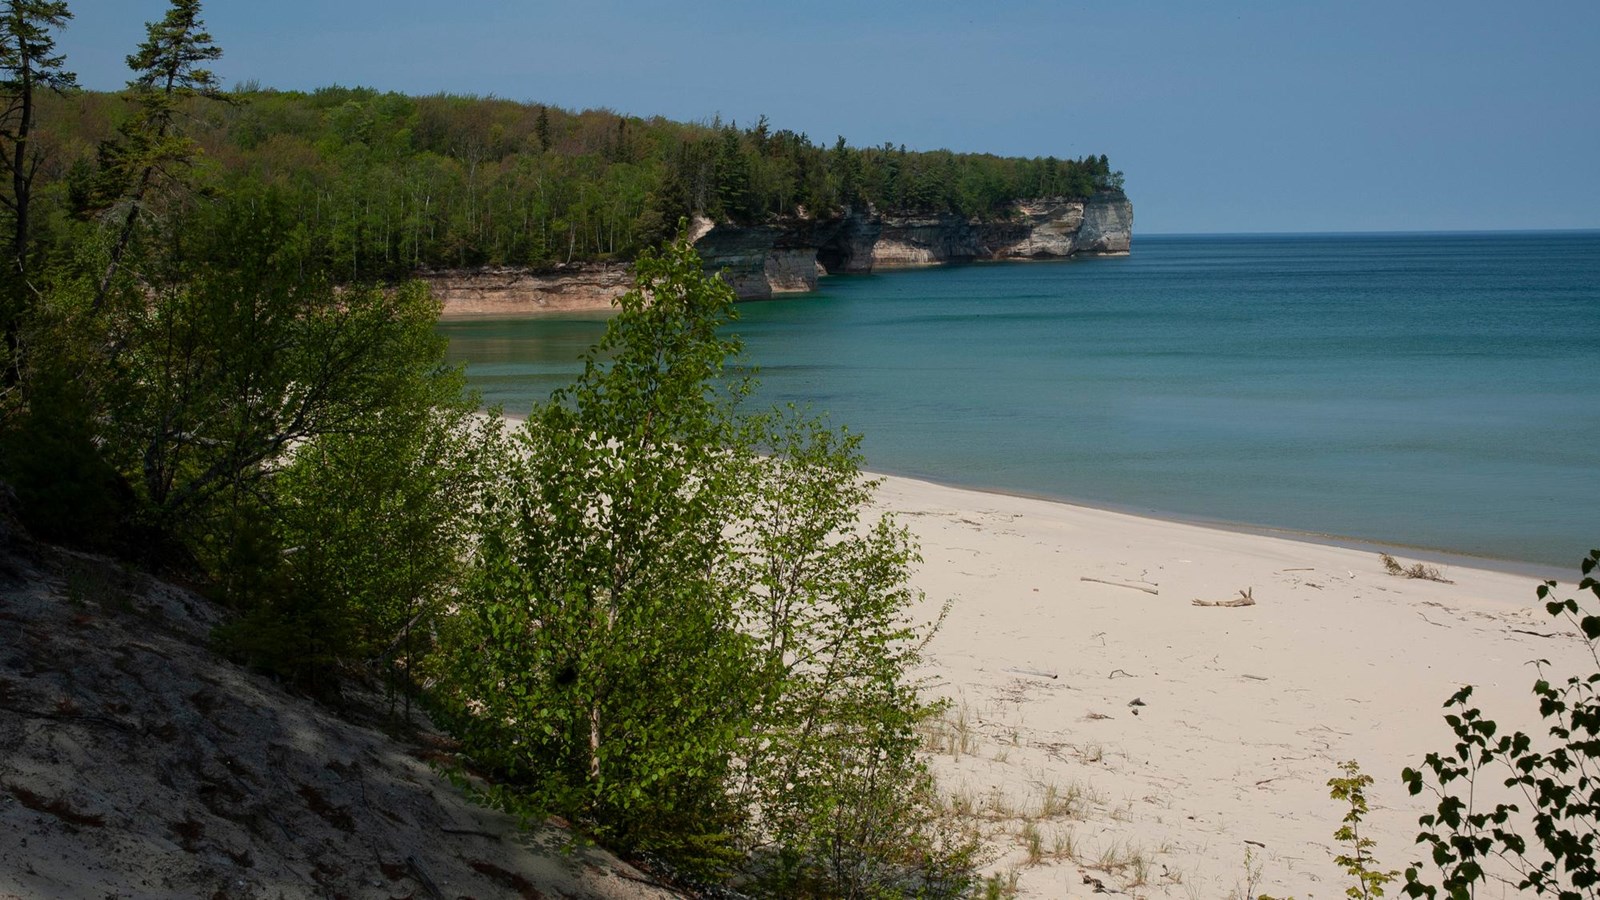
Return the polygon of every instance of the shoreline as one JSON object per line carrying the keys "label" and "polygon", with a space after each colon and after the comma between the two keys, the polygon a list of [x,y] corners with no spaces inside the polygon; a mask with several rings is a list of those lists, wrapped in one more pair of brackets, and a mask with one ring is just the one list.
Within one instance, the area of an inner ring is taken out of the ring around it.
{"label": "shoreline", "polygon": [[[983,485],[962,484],[920,474],[911,474],[882,469],[867,468],[862,471],[868,478],[925,485],[934,489],[1024,500],[1090,512],[1104,513],[1152,522],[1180,525],[1231,534],[1294,542],[1373,555],[1383,553],[1431,565],[1474,570],[1527,579],[1534,582],[1549,580],[1561,581],[1570,578],[1581,560],[1577,558],[1567,567],[1531,561],[1486,557],[1425,546],[1375,540],[1331,533],[1234,521],[1198,515],[1178,513],[1131,505],[1097,502],[1083,499]],[[503,412],[502,417],[519,428],[527,416]]]}
{"label": "shoreline", "polygon": [[[1329,799],[1327,783],[1349,759],[1374,778],[1362,834],[1375,840],[1374,865],[1401,869],[1426,856],[1414,840],[1431,798],[1409,796],[1397,774],[1453,744],[1441,704],[1464,684],[1475,685],[1473,703],[1506,732],[1546,733],[1532,693],[1533,660],[1547,660],[1551,680],[1594,671],[1590,645],[1543,610],[1535,577],[1473,565],[1448,566],[1438,582],[1388,574],[1374,551],[1287,535],[1223,527],[868,471],[880,484],[863,515],[892,514],[916,541],[907,624],[922,630],[939,623],[912,674],[923,697],[947,703],[940,720],[923,728],[923,747],[946,804],[981,834],[987,852],[981,871],[1016,886],[1016,898],[1093,898],[1097,885],[1128,896],[1174,898],[1244,896],[1243,888],[1306,900],[1342,896],[1348,879],[1333,857],[1348,849],[1332,839],[1344,809]],[[1574,595],[1577,565],[1561,577],[1557,597]]]}
{"label": "shoreline", "polygon": [[945,489],[1031,500],[1074,508],[1233,533],[1285,540],[1372,553],[1387,553],[1393,556],[1405,556],[1428,564],[1468,568],[1541,580],[1561,580],[1575,571],[1579,560],[1575,558],[1570,568],[1523,560],[1487,557],[1425,546],[1374,540],[1333,533],[1259,524],[1165,511],[1152,508],[990,486],[961,484],[921,474],[909,474],[877,469],[867,469],[868,477],[917,482]]}
{"label": "shoreline", "polygon": [[[1424,854],[1413,844],[1428,797],[1409,797],[1397,774],[1454,741],[1442,718],[1442,702],[1464,683],[1478,686],[1472,700],[1503,728],[1544,734],[1530,689],[1537,675],[1527,662],[1548,658],[1552,677],[1594,670],[1586,643],[1547,615],[1535,595],[1536,578],[1474,566],[1449,566],[1444,583],[1388,575],[1374,552],[1282,536],[1246,532],[885,475],[871,509],[895,514],[922,548],[910,585],[923,593],[913,621],[930,625],[951,604],[918,672],[927,696],[950,701],[944,722],[926,737],[935,773],[956,806],[971,808],[994,856],[987,871],[1018,878],[1019,897],[1090,897],[1088,878],[1145,897],[1226,896],[1245,882],[1245,851],[1262,871],[1257,891],[1306,898],[1342,896],[1346,884],[1332,836],[1343,810],[1328,798],[1327,782],[1348,759],[1374,777],[1364,834],[1377,840],[1376,859],[1386,868],[1404,867]],[[1203,607],[1235,598],[1248,591],[1253,606]],[[1043,857],[1030,861],[1028,829],[1040,839]],[[1577,561],[1557,594],[1572,596]]]}

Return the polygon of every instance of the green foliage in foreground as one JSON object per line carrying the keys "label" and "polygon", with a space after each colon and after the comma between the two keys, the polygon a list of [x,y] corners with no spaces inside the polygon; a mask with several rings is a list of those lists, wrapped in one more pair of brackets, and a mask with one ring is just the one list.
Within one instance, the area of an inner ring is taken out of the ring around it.
{"label": "green foliage in foreground", "polygon": [[[1532,688],[1547,729],[1545,739],[1522,732],[1502,733],[1497,723],[1471,704],[1472,686],[1463,686],[1443,704],[1455,742],[1449,751],[1428,753],[1419,768],[1405,768],[1400,778],[1413,796],[1428,790],[1438,801],[1433,812],[1420,816],[1417,843],[1429,849],[1428,862],[1415,862],[1404,871],[1403,891],[1407,896],[1467,900],[1497,884],[1563,900],[1600,899],[1600,609],[1585,607],[1575,598],[1555,599],[1556,581],[1546,581],[1536,590],[1549,615],[1571,626],[1588,650],[1593,669],[1556,683],[1546,675],[1549,660],[1536,660],[1540,675]],[[1343,776],[1329,780],[1333,798],[1350,806],[1334,838],[1351,849],[1334,859],[1354,881],[1345,894],[1357,900],[1380,897],[1400,873],[1380,870],[1372,854],[1374,842],[1359,831],[1368,810],[1365,791],[1373,782],[1354,762],[1346,762]],[[1582,561],[1578,590],[1600,601],[1599,548]],[[1487,802],[1481,797],[1503,788],[1512,799]],[[1259,873],[1245,857],[1251,883],[1250,896]]]}
{"label": "green foliage in foreground", "polygon": [[[203,64],[217,57],[194,0],[176,0],[135,56],[134,109],[122,128],[89,114],[97,142],[57,127],[49,145],[0,121],[0,150],[14,161],[66,147],[97,148],[46,189],[54,212],[29,224],[10,194],[17,277],[0,276],[0,477],[14,486],[34,533],[171,571],[236,609],[216,638],[227,653],[329,699],[351,678],[386,681],[393,700],[431,694],[474,758],[496,776],[489,798],[521,813],[560,813],[614,846],[656,856],[690,876],[740,878],[767,896],[947,896],[966,889],[974,842],[943,824],[915,728],[933,713],[907,677],[925,637],[907,625],[911,544],[902,527],[858,518],[871,493],[854,439],[791,412],[743,417],[721,371],[738,346],[718,336],[733,298],[684,242],[640,259],[638,286],[579,380],[510,437],[497,414],[479,415],[435,328],[439,308],[420,283],[373,284],[374,266],[344,266],[348,239],[392,210],[345,231],[327,225],[352,209],[294,166],[287,177],[212,165],[220,103]],[[425,160],[387,200],[441,208],[427,168],[453,161]],[[0,16],[0,50],[25,27],[60,25],[65,7],[47,3],[30,17]],[[540,112],[539,151],[552,153],[569,121]],[[18,92],[27,68],[0,51],[0,92]],[[383,167],[361,146],[330,172]],[[360,111],[341,106],[333,119],[371,138]],[[385,235],[433,235],[435,224],[413,218]],[[282,130],[264,128],[261,146],[283,148]]]}
{"label": "green foliage in foreground", "polygon": [[[1572,599],[1553,599],[1557,584],[1550,580],[1537,589],[1548,614],[1571,625],[1585,642],[1596,667],[1590,674],[1572,675],[1557,684],[1544,674],[1550,662],[1538,660],[1540,675],[1533,688],[1541,717],[1547,722],[1547,740],[1520,732],[1502,734],[1496,723],[1470,704],[1472,686],[1463,687],[1446,702],[1446,719],[1457,741],[1450,752],[1428,754],[1420,769],[1407,768],[1401,776],[1413,796],[1427,789],[1438,799],[1436,810],[1418,820],[1424,829],[1417,840],[1428,848],[1440,882],[1428,883],[1421,863],[1407,869],[1405,890],[1409,897],[1473,897],[1479,886],[1508,877],[1518,889],[1569,900],[1600,897],[1600,651],[1600,614]],[[1478,781],[1493,778],[1520,800],[1480,806],[1476,800]],[[1594,577],[1600,550],[1592,551],[1583,562],[1579,589],[1600,600],[1600,582]]]}
{"label": "green foliage in foreground", "polygon": [[917,661],[921,638],[905,621],[917,594],[906,583],[914,552],[906,531],[889,520],[858,520],[873,486],[861,475],[856,440],[791,412],[745,417],[735,407],[744,390],[717,379],[736,346],[716,330],[732,313],[732,295],[683,241],[639,259],[637,283],[577,382],[529,418],[476,520],[481,537],[475,568],[452,626],[450,676],[440,693],[468,753],[493,771],[492,801],[512,810],[566,815],[627,850],[657,854],[704,878],[738,869],[769,893],[793,896],[953,895],[966,887],[973,848],[964,836],[942,831],[929,775],[919,758],[915,726],[937,711],[919,700],[906,672]]}
{"label": "green foliage in foreground", "polygon": [[1357,762],[1347,761],[1341,765],[1344,775],[1331,779],[1328,783],[1331,799],[1347,803],[1348,809],[1334,835],[1335,840],[1349,847],[1349,852],[1337,855],[1334,861],[1343,868],[1354,882],[1345,892],[1353,900],[1367,900],[1384,896],[1384,886],[1395,880],[1399,872],[1377,870],[1373,852],[1376,842],[1362,835],[1361,826],[1369,811],[1365,790],[1373,783],[1372,777],[1361,772]]}
{"label": "green foliage in foreground", "polygon": [[43,535],[181,570],[242,611],[242,620],[223,637],[240,656],[310,686],[342,665],[366,661],[396,672],[391,644],[424,607],[433,609],[461,568],[461,508],[471,502],[479,449],[473,445],[474,402],[463,393],[463,376],[443,363],[444,342],[435,329],[438,307],[422,285],[338,287],[306,264],[303,233],[278,197],[270,192],[213,202],[197,209],[181,255],[139,256],[143,289],[115,291],[104,309],[94,308],[96,257],[83,266],[91,275],[60,284],[25,330],[30,351],[21,393],[26,405],[0,439],[0,470],[16,484],[30,526]]}

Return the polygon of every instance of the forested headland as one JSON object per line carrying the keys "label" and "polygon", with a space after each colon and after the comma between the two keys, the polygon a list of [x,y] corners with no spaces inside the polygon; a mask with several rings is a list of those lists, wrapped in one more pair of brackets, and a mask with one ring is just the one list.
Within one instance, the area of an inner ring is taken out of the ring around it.
{"label": "forested headland", "polygon": [[[365,88],[330,87],[307,93],[245,85],[179,101],[175,119],[199,152],[186,176],[199,190],[223,193],[270,187],[279,193],[316,246],[321,262],[345,280],[398,277],[417,269],[504,265],[539,267],[574,261],[626,259],[669,238],[681,218],[699,215],[734,224],[757,224],[871,207],[887,213],[1004,217],[1009,202],[1021,197],[1082,197],[1122,183],[1105,155],[1069,159],[908,150],[903,146],[852,147],[841,137],[829,146],[768,123],[680,122],[484,97],[442,95],[412,97]],[[40,94],[41,189],[62,218],[84,220],[102,214],[115,197],[103,184],[108,151],[134,111],[122,93],[80,92]]]}

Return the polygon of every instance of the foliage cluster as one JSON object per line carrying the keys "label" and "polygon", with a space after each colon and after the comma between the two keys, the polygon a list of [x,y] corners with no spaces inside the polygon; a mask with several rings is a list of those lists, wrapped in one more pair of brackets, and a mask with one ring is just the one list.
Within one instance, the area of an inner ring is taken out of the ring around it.
{"label": "foliage cluster", "polygon": [[[1424,880],[1421,863],[1407,869],[1405,891],[1411,897],[1471,897],[1480,885],[1505,878],[1508,870],[1517,889],[1571,900],[1600,897],[1600,650],[1600,612],[1583,607],[1576,599],[1555,599],[1556,582],[1545,582],[1537,591],[1548,613],[1572,626],[1589,649],[1595,671],[1554,682],[1545,673],[1549,661],[1538,660],[1540,675],[1533,688],[1541,717],[1546,721],[1547,741],[1520,731],[1507,734],[1471,703],[1472,686],[1463,687],[1447,701],[1445,718],[1457,741],[1450,752],[1428,754],[1419,769],[1407,768],[1401,777],[1413,795],[1429,790],[1438,800],[1435,811],[1422,817],[1418,842],[1426,846],[1439,877],[1437,886]],[[1600,582],[1594,577],[1600,550],[1593,550],[1583,562],[1579,590],[1600,599]],[[1514,795],[1515,800],[1479,805],[1480,780],[1493,778]]]}
{"label": "foliage cluster", "polygon": [[323,689],[342,666],[372,662],[394,679],[408,674],[405,657],[388,651],[395,632],[424,609],[436,612],[459,566],[458,507],[474,484],[475,451],[465,437],[473,410],[460,373],[445,367],[435,304],[419,284],[392,288],[363,283],[336,286],[319,265],[312,235],[282,190],[243,183],[225,195],[188,176],[205,158],[190,130],[189,109],[223,99],[205,65],[221,55],[204,28],[197,0],[175,0],[131,56],[126,115],[100,142],[84,195],[100,203],[99,214],[81,220],[32,214],[49,192],[33,193],[32,176],[53,171],[67,126],[48,117],[50,94],[73,85],[48,36],[71,17],[64,2],[7,0],[0,12],[0,50],[11,111],[0,141],[25,178],[4,193],[15,254],[5,268],[6,392],[0,407],[0,475],[15,486],[29,528],[41,536],[176,569],[239,608],[241,624],[220,636],[235,653],[306,686]]}
{"label": "foliage cluster", "polygon": [[[667,239],[679,218],[696,215],[746,224],[805,214],[826,215],[869,204],[881,210],[997,217],[1018,197],[1083,196],[1122,183],[1104,155],[1079,159],[1013,158],[943,151],[913,152],[888,144],[865,148],[817,145],[804,134],[770,128],[764,118],[748,128],[718,121],[695,124],[487,98],[445,95],[413,97],[361,88],[327,88],[308,93],[270,90],[250,85],[228,92],[228,104],[183,103],[191,138],[210,160],[204,175],[219,188],[263,181],[280,189],[314,233],[324,264],[342,279],[402,276],[417,269],[502,264],[545,266],[577,260],[628,258]],[[115,95],[82,92],[44,100],[49,117],[67,126],[57,136],[56,162],[49,172],[65,215],[98,213],[107,198],[93,186],[96,148],[129,117]]]}
{"label": "foliage cluster", "polygon": [[482,542],[452,638],[454,678],[439,693],[469,752],[497,775],[490,799],[512,810],[563,813],[628,849],[667,856],[700,876],[723,874],[743,860],[757,860],[744,875],[774,894],[845,897],[951,893],[963,886],[974,848],[962,835],[943,828],[930,778],[920,757],[917,727],[939,710],[920,701],[905,672],[918,660],[919,637],[904,619],[915,596],[905,581],[914,552],[905,530],[887,520],[864,524],[857,518],[874,485],[861,475],[856,440],[793,411],[744,416],[736,407],[744,389],[717,378],[736,345],[717,330],[732,312],[732,293],[720,279],[704,275],[692,247],[680,242],[638,259],[638,281],[576,384],[539,409],[519,433],[477,520]]}
{"label": "foliage cluster", "polygon": [[[1600,897],[1600,612],[1586,608],[1575,599],[1555,599],[1556,581],[1546,581],[1536,591],[1548,614],[1569,624],[1586,646],[1594,670],[1554,683],[1547,676],[1548,660],[1536,660],[1540,675],[1533,687],[1540,715],[1546,722],[1547,741],[1520,731],[1508,734],[1472,704],[1473,686],[1463,686],[1445,702],[1445,719],[1456,741],[1449,751],[1428,753],[1419,768],[1405,767],[1400,778],[1413,796],[1428,791],[1437,801],[1433,811],[1420,817],[1416,843],[1428,849],[1428,860],[1415,862],[1404,870],[1402,889],[1407,896],[1467,900],[1493,884],[1566,900]],[[1353,762],[1346,762],[1343,776],[1329,780],[1333,798],[1350,806],[1334,838],[1351,848],[1334,859],[1353,880],[1345,894],[1359,900],[1384,896],[1384,887],[1400,878],[1401,872],[1379,870],[1372,853],[1375,844],[1359,830],[1368,810],[1365,791],[1374,781]],[[1600,580],[1595,577],[1600,548],[1583,559],[1578,589],[1600,600]],[[1259,874],[1247,855],[1246,868],[1253,885]],[[1502,788],[1507,799],[1492,798]]]}
{"label": "foliage cluster", "polygon": [[1346,889],[1346,895],[1354,900],[1367,900],[1384,896],[1384,886],[1395,880],[1399,872],[1378,870],[1372,852],[1377,843],[1361,833],[1361,825],[1369,811],[1365,790],[1373,783],[1372,777],[1361,772],[1359,764],[1354,761],[1348,761],[1341,765],[1344,774],[1329,780],[1331,799],[1347,803],[1348,809],[1334,835],[1336,841],[1349,846],[1350,851],[1336,856],[1334,861],[1345,870],[1354,883]]}

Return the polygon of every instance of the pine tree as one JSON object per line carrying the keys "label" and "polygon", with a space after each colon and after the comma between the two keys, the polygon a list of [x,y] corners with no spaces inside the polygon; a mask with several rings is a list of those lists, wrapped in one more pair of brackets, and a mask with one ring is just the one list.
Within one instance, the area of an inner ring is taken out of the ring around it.
{"label": "pine tree", "polygon": [[25,272],[29,229],[28,215],[32,185],[42,159],[42,152],[30,144],[36,121],[35,91],[40,88],[63,91],[77,87],[75,75],[64,68],[65,56],[54,54],[55,44],[52,30],[63,28],[72,15],[63,0],[7,0],[0,14],[0,70],[4,76],[0,86],[7,106],[0,115],[0,140],[5,142],[5,153],[0,157],[11,179],[11,195],[0,195],[0,202],[13,213],[14,225],[12,245],[15,264],[19,272]]}
{"label": "pine tree", "polygon": [[0,161],[10,178],[10,194],[0,193],[0,203],[12,214],[12,262],[7,268],[15,278],[14,289],[6,292],[3,325],[7,352],[3,376],[5,385],[15,385],[20,377],[20,321],[29,305],[31,290],[27,282],[30,239],[30,212],[33,184],[44,155],[32,142],[36,121],[36,91],[41,88],[65,92],[76,87],[75,75],[64,68],[65,57],[55,53],[53,31],[62,28],[72,16],[63,0],[7,0],[0,9],[0,94],[5,106],[0,113]]}
{"label": "pine tree", "polygon": [[176,121],[181,105],[193,97],[226,100],[213,72],[200,66],[221,57],[222,51],[215,46],[200,17],[200,0],[171,0],[171,7],[162,21],[147,23],[147,38],[126,61],[137,76],[127,84],[136,110],[130,121],[121,127],[122,138],[104,150],[110,175],[126,208],[95,298],[96,309],[104,304],[145,208],[146,200],[159,175],[189,163],[198,151],[193,142],[179,132]]}

